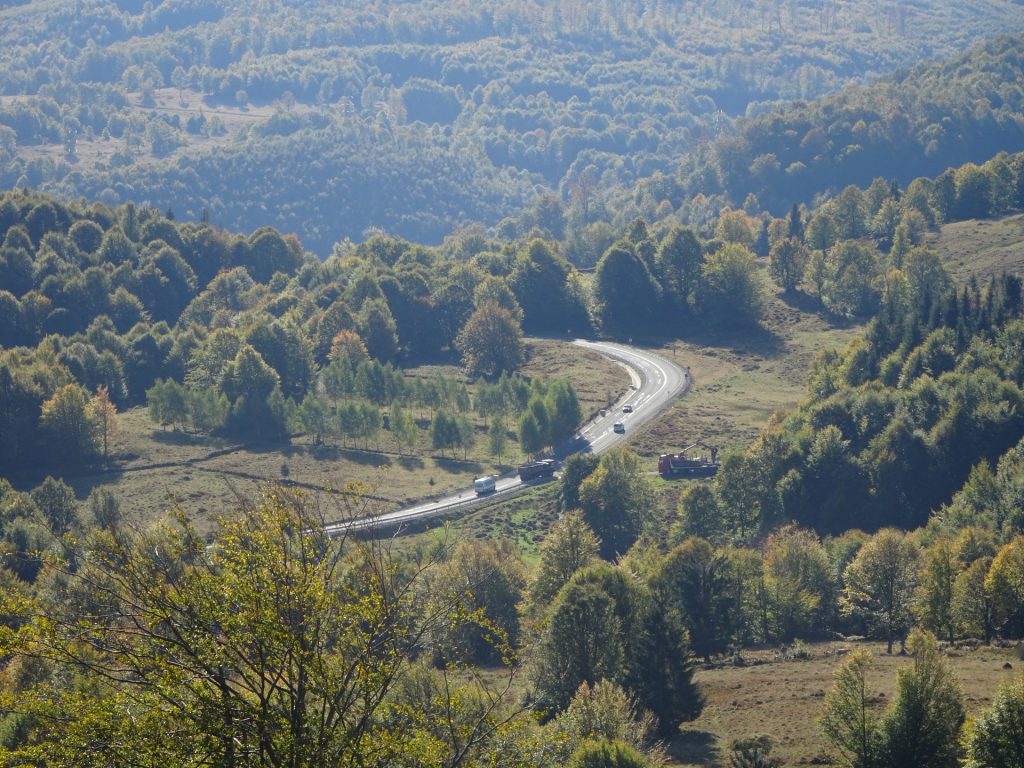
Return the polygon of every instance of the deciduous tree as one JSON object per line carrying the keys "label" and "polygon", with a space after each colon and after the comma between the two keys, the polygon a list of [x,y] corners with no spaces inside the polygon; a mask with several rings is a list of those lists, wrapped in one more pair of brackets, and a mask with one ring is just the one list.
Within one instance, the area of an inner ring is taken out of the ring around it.
{"label": "deciduous tree", "polygon": [[860,650],[854,652],[836,673],[833,685],[826,697],[820,725],[822,732],[839,751],[852,768],[871,768],[875,763],[879,747],[879,738],[877,718],[871,707],[867,676],[872,667],[871,655],[866,651]]}
{"label": "deciduous tree", "polygon": [[522,365],[524,354],[520,324],[510,312],[493,300],[485,300],[471,315],[456,340],[456,344],[462,354],[463,364],[471,375],[495,376],[505,372],[515,371]]}
{"label": "deciduous tree", "polygon": [[109,458],[109,442],[118,431],[118,415],[117,408],[111,401],[106,386],[100,386],[90,401],[90,408],[102,448],[104,460]]}
{"label": "deciduous tree", "polygon": [[916,546],[906,535],[895,529],[883,529],[862,546],[853,562],[847,568],[844,575],[845,585],[841,606],[844,612],[861,617],[866,621],[870,629],[886,639],[889,654],[896,639],[903,639],[911,621],[910,609],[917,582],[918,551]]}
{"label": "deciduous tree", "polygon": [[991,706],[976,717],[967,732],[966,745],[966,768],[1016,768],[1024,764],[1024,677],[1019,677],[1016,681],[1002,685]]}
{"label": "deciduous tree", "polygon": [[771,249],[769,267],[772,276],[788,293],[796,289],[803,277],[809,257],[809,252],[806,247],[795,238],[791,237],[778,243]]}
{"label": "deciduous tree", "polygon": [[884,768],[902,768],[906,766],[919,766],[923,768],[945,768],[957,765],[960,754],[959,736],[965,713],[959,682],[940,653],[934,636],[917,629],[908,642],[909,649],[914,658],[912,667],[903,667],[897,672],[896,698],[879,724],[881,736],[880,756]]}
{"label": "deciduous tree", "polygon": [[[52,767],[141,764],[243,766],[255,763],[276,768],[309,768],[327,765],[435,764],[436,755],[470,755],[499,729],[500,694],[440,688],[433,698],[446,729],[413,717],[394,693],[434,626],[463,621],[450,606],[438,604],[430,614],[421,603],[424,573],[401,568],[382,545],[327,535],[322,505],[295,491],[277,486],[227,520],[211,546],[191,528],[167,527],[144,534],[96,532],[77,553],[76,568],[54,580],[55,588],[38,597],[46,606],[5,599],[4,615],[17,616],[23,630],[15,637],[5,633],[4,653],[46,660],[55,670],[18,692],[17,709],[33,718],[32,740],[3,757],[18,762],[45,760]],[[348,505],[329,513],[332,519],[370,511],[350,495],[337,500]],[[459,701],[474,696],[483,705],[463,711]],[[459,709],[462,728],[444,718]]]}
{"label": "deciduous tree", "polygon": [[624,450],[614,450],[603,455],[596,470],[583,481],[579,488],[580,504],[584,518],[601,541],[600,553],[603,558],[611,560],[624,553],[637,539],[650,517],[651,507],[651,492],[641,471],[638,456]]}
{"label": "deciduous tree", "polygon": [[83,388],[76,384],[70,383],[58,389],[51,398],[42,403],[39,426],[49,440],[49,446],[54,457],[75,464],[91,457],[97,452],[98,430],[95,416],[90,407],[88,395]]}
{"label": "deciduous tree", "polygon": [[540,561],[534,578],[529,589],[530,606],[537,611],[546,609],[559,591],[577,571],[590,564],[597,557],[599,545],[597,538],[578,511],[570,511],[554,524],[540,546]]}

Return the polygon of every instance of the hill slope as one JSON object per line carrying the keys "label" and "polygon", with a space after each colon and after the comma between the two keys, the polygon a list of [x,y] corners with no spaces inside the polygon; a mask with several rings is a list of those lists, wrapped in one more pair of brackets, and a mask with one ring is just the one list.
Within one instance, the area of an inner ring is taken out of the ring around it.
{"label": "hill slope", "polygon": [[[0,127],[0,178],[0,185],[24,184],[74,196],[149,203],[195,220],[204,215],[231,229],[251,230],[266,224],[298,233],[305,244],[323,256],[342,237],[360,239],[375,226],[419,242],[436,242],[462,223],[515,217],[537,200],[539,190],[555,190],[577,224],[617,214],[605,208],[612,190],[658,174],[672,175],[678,157],[720,133],[732,115],[757,114],[778,100],[809,99],[932,57],[949,56],[995,33],[1024,29],[1018,4],[1002,0],[962,5],[936,0],[896,9],[858,0],[825,11],[802,4],[696,2],[681,6],[633,2],[594,6],[561,0],[521,3],[493,0],[478,3],[300,2],[281,5],[174,1],[156,3],[50,0],[0,10]],[[538,211],[530,221],[560,234],[561,218]],[[651,195],[650,215],[669,190]]]}

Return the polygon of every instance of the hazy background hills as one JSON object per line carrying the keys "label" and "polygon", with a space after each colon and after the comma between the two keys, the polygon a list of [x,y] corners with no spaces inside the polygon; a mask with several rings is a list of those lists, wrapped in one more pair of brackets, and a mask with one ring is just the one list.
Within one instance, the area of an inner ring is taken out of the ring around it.
{"label": "hazy background hills", "polygon": [[[1020,4],[1003,0],[976,3],[812,2],[465,2],[215,3],[184,0],[152,3],[79,1],[11,5],[0,11],[0,186],[26,185],[67,197],[149,203],[180,216],[250,231],[266,224],[296,235],[322,257],[341,239],[361,240],[377,230],[432,244],[463,225],[479,222],[513,236],[537,225],[559,238],[575,234],[579,262],[595,261],[606,244],[599,221],[619,227],[635,217],[705,225],[725,202],[741,206],[750,192],[772,210],[882,174],[920,175],[1020,145],[1019,40],[1008,40],[919,72],[887,74],[926,60],[947,59],[996,34],[1024,30]],[[843,87],[886,78],[867,92]],[[823,102],[803,102],[840,92]]]}

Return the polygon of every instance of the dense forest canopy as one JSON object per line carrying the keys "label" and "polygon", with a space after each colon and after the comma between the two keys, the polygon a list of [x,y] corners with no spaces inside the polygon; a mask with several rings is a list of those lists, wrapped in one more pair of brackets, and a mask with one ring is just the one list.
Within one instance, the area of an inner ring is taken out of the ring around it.
{"label": "dense forest canopy", "polygon": [[[0,181],[116,203],[147,203],[194,220],[206,215],[229,228],[250,230],[266,224],[295,233],[322,257],[342,238],[361,240],[376,228],[420,242],[437,242],[461,224],[517,218],[509,227],[541,226],[561,238],[561,217],[544,216],[542,191],[554,194],[577,229],[602,219],[620,226],[634,217],[676,216],[678,223],[707,223],[702,207],[689,202],[698,190],[691,182],[706,143],[731,132],[732,117],[758,115],[793,99],[811,99],[923,60],[953,54],[994,33],[1019,31],[1023,23],[1016,4],[1003,0],[961,6],[940,1],[914,5],[696,2],[581,3],[558,0],[544,2],[261,4],[186,2],[77,2],[21,4],[2,11],[0,70]],[[784,194],[800,200],[845,180],[801,157],[787,160],[775,147],[738,155],[720,174],[726,192],[744,199],[729,171],[775,153],[782,172],[800,162],[813,166]],[[1001,99],[983,84],[971,89],[970,112],[982,98],[998,109],[1020,112],[1012,85],[1003,81]],[[949,165],[968,159],[941,143],[929,156]],[[754,183],[774,183],[772,162],[760,162]],[[915,101],[909,121],[927,119]],[[943,101],[959,89],[941,87]]]}

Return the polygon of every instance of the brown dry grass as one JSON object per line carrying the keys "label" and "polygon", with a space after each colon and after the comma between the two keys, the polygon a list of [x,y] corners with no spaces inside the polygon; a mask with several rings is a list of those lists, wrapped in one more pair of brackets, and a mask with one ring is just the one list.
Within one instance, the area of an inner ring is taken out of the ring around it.
{"label": "brown dry grass", "polygon": [[[817,728],[825,693],[831,687],[834,674],[845,658],[834,653],[839,646],[851,650],[861,646],[872,653],[874,664],[869,680],[874,700],[880,712],[892,701],[895,691],[896,670],[911,663],[910,657],[886,654],[884,643],[819,643],[810,645],[812,657],[807,660],[779,660],[774,650],[744,653],[745,660],[758,662],[756,666],[733,667],[729,666],[698,671],[695,676],[706,696],[706,706],[698,719],[684,725],[680,736],[672,740],[669,748],[676,766],[727,766],[732,741],[760,734],[769,735],[775,746],[772,754],[788,765],[820,764],[835,759]],[[999,684],[1013,678],[1023,666],[1012,649],[982,648],[974,650],[949,648],[946,653],[961,682],[968,712],[973,713],[990,704]],[[1013,669],[1003,668],[1008,662]]]}

